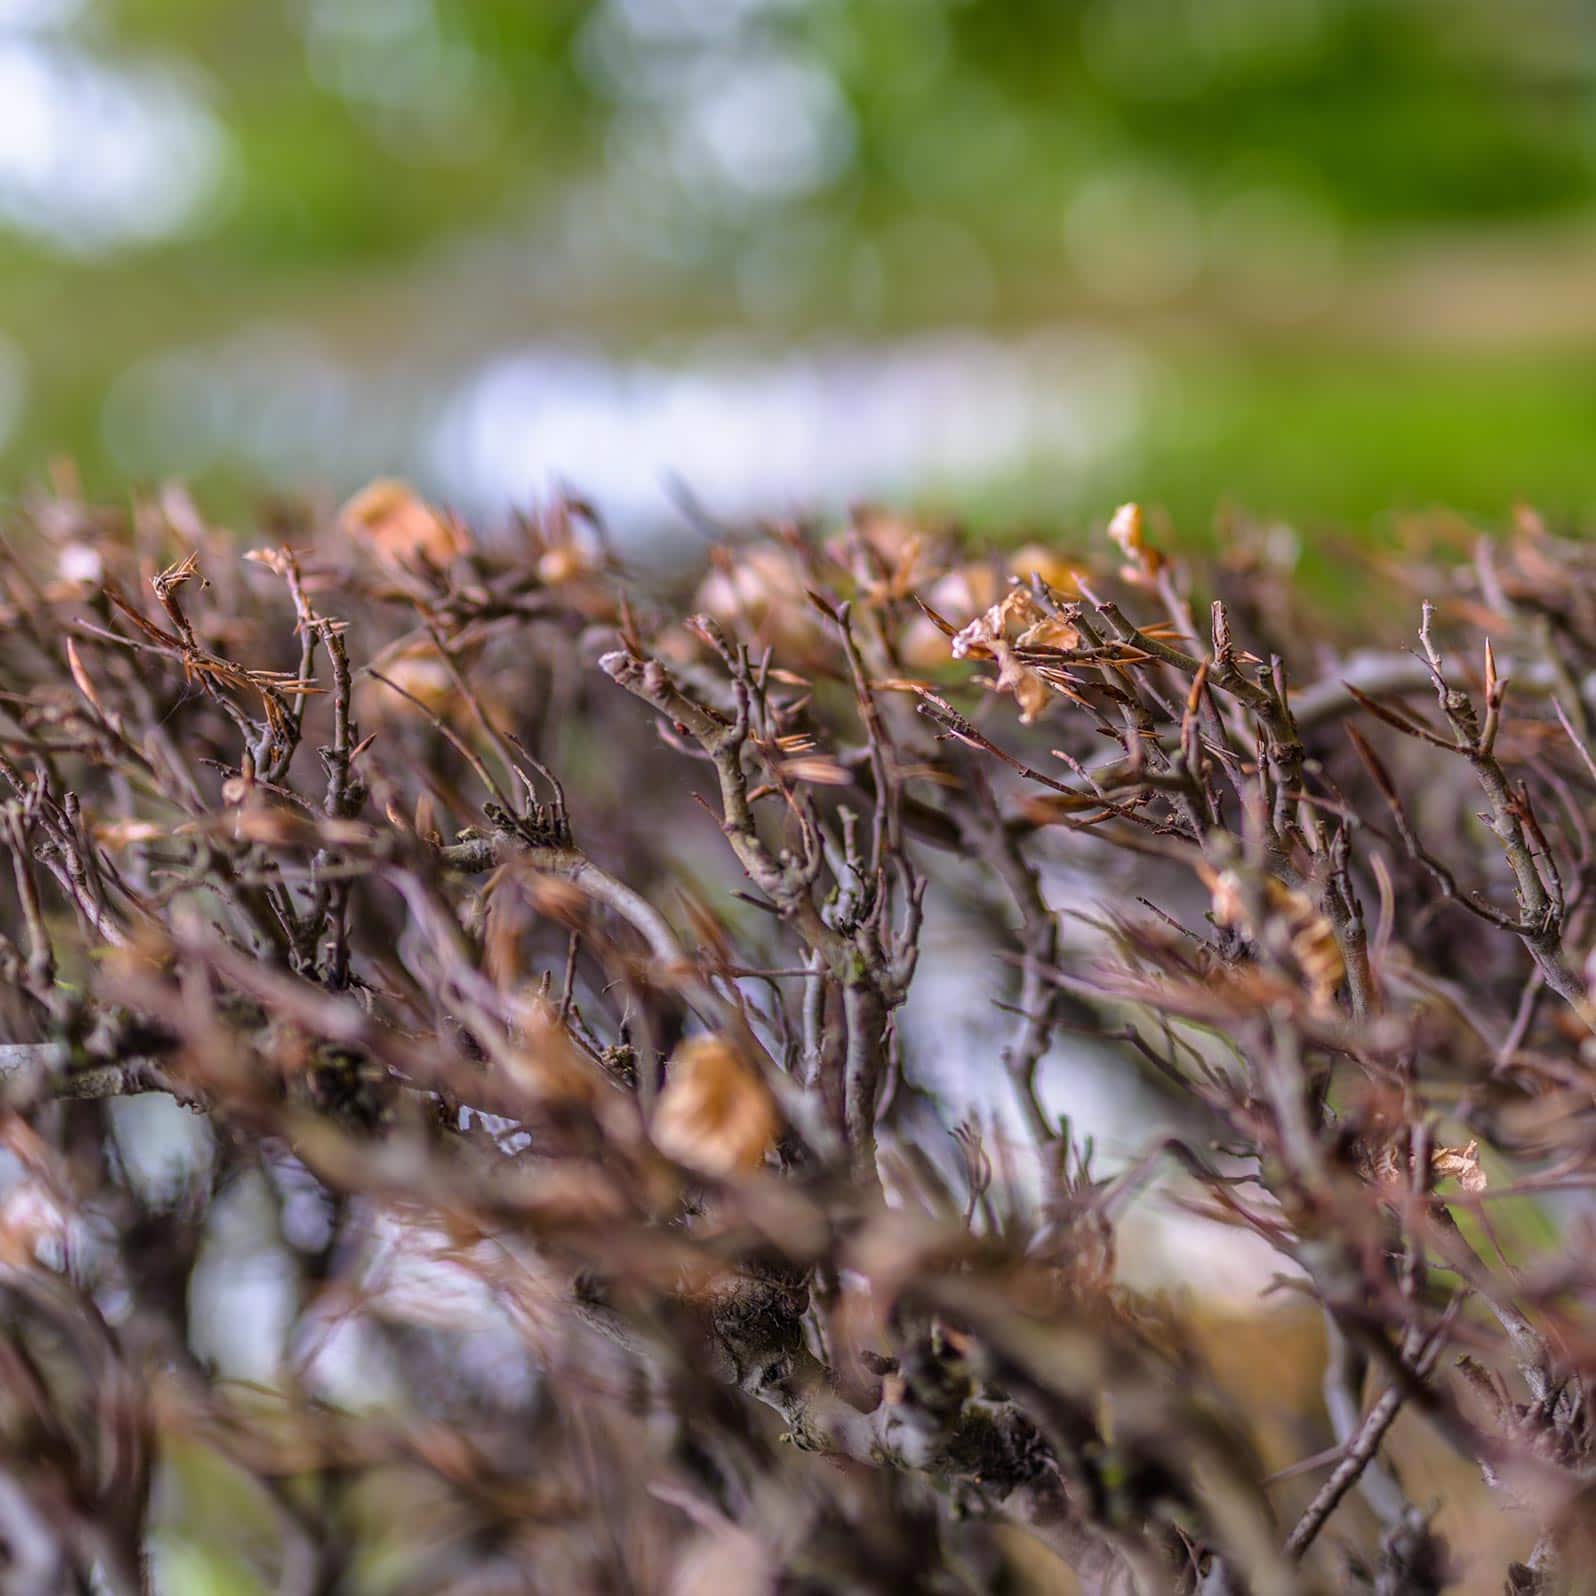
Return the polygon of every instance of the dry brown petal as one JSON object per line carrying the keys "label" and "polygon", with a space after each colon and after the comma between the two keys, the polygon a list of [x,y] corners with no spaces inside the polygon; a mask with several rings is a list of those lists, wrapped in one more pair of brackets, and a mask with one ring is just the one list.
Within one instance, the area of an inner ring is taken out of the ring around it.
{"label": "dry brown petal", "polygon": [[72,677],[81,694],[103,720],[109,720],[108,715],[92,680],[88,675],[74,640],[69,635],[65,641],[65,648]]}
{"label": "dry brown petal", "polygon": [[442,841],[436,824],[435,803],[431,793],[424,791],[417,798],[415,807],[413,827],[415,834],[425,840],[437,843]]}
{"label": "dry brown petal", "polygon": [[948,639],[929,617],[916,613],[906,622],[899,639],[899,654],[906,666],[929,672],[945,664],[948,656]]}
{"label": "dry brown petal", "polygon": [[398,564],[412,563],[421,558],[440,568],[471,549],[471,541],[462,524],[425,503],[401,480],[381,479],[374,481],[347,502],[340,513],[339,526],[347,535],[367,546],[385,560]]}
{"label": "dry brown petal", "polygon": [[1146,544],[1143,512],[1139,504],[1128,503],[1118,507],[1107,528],[1109,538],[1119,546],[1127,560],[1120,573],[1124,579],[1137,585],[1149,585],[1155,580],[1164,563],[1163,555]]}
{"label": "dry brown petal", "polygon": [[151,842],[163,839],[167,834],[163,828],[153,822],[129,819],[98,823],[92,830],[96,840],[108,847],[116,848],[144,842]]}
{"label": "dry brown petal", "polygon": [[1345,963],[1332,928],[1324,917],[1315,914],[1312,920],[1293,935],[1291,946],[1293,953],[1308,983],[1311,1000],[1318,1009],[1329,1010],[1345,976]]}
{"label": "dry brown petal", "polygon": [[776,1138],[780,1123],[768,1089],[738,1050],[723,1037],[709,1036],[687,1039],[673,1052],[650,1129],[654,1142],[664,1154],[685,1166],[713,1176],[729,1176],[760,1167]]}
{"label": "dry brown petal", "polygon": [[525,872],[521,876],[528,899],[537,911],[566,925],[579,927],[588,923],[589,899],[580,887],[564,878],[548,874]]}
{"label": "dry brown petal", "polygon": [[243,558],[253,563],[261,565],[279,577],[286,577],[290,570],[291,566],[287,551],[279,547],[265,547],[245,551]]}
{"label": "dry brown petal", "polygon": [[951,617],[968,619],[997,602],[999,595],[999,576],[991,564],[986,562],[972,562],[949,573],[937,581],[925,595],[927,603],[937,612]]}
{"label": "dry brown petal", "polygon": [[1041,826],[1064,823],[1083,813],[1101,809],[1101,802],[1090,794],[1067,794],[1045,793],[1024,798],[1017,811],[1030,825]]}
{"label": "dry brown petal", "polygon": [[313,843],[316,839],[315,831],[301,818],[282,808],[262,805],[240,808],[233,820],[233,833],[240,839],[269,846],[286,847],[301,843]]}
{"label": "dry brown petal", "polygon": [[621,1188],[600,1168],[569,1161],[552,1161],[537,1170],[526,1171],[519,1195],[527,1211],[540,1227],[568,1227],[580,1229],[625,1218],[627,1208]]}
{"label": "dry brown petal", "polygon": [[1028,649],[1044,648],[1071,651],[1080,646],[1080,634],[1074,626],[1059,617],[1047,616],[1027,628],[1017,640],[1017,647]]}
{"label": "dry brown petal", "polygon": [[790,779],[819,785],[846,786],[853,780],[848,771],[832,757],[824,755],[794,757],[783,761],[780,767],[782,774]]}
{"label": "dry brown petal", "polygon": [[1039,574],[1052,590],[1067,597],[1078,596],[1082,567],[1040,544],[1027,544],[1014,552],[1009,561],[1009,572],[1021,581],[1028,583],[1032,574]]}
{"label": "dry brown petal", "polygon": [[1107,530],[1108,537],[1118,545],[1127,559],[1132,559],[1142,552],[1144,545],[1144,519],[1140,505],[1132,502],[1121,505],[1115,512],[1110,521]]}
{"label": "dry brown petal", "polygon": [[375,833],[371,827],[362,822],[340,819],[319,819],[314,828],[317,841],[323,845],[350,847],[369,844],[373,841]]}
{"label": "dry brown petal", "polygon": [[[719,624],[728,634],[751,644],[757,651],[768,644],[791,666],[803,666],[823,653],[826,640],[824,627],[807,596],[808,580],[798,560],[785,548],[756,548],[725,557],[706,575],[695,597],[695,607]],[[681,658],[702,657],[702,633],[697,640]]]}
{"label": "dry brown petal", "polygon": [[411,697],[434,714],[447,719],[456,707],[457,687],[447,664],[430,642],[423,642],[381,665],[381,674],[403,691],[399,693],[373,677],[362,676],[355,685],[355,711],[363,724],[380,725],[418,716],[420,712]]}
{"label": "dry brown petal", "polygon": [[1374,1185],[1392,1187],[1405,1185],[1406,1181],[1397,1144],[1391,1139],[1376,1140],[1361,1135],[1353,1144],[1353,1157],[1360,1175]]}
{"label": "dry brown petal", "polygon": [[[1268,911],[1283,918],[1290,930],[1290,947],[1308,989],[1311,1002],[1319,1009],[1329,1008],[1345,977],[1345,963],[1333,929],[1308,895],[1271,875],[1262,884]],[[1241,878],[1233,869],[1215,873],[1206,869],[1203,873],[1211,892],[1213,918],[1218,925],[1251,930]]]}
{"label": "dry brown petal", "polygon": [[1479,1193],[1487,1188],[1487,1177],[1479,1162],[1477,1140],[1471,1140],[1464,1148],[1436,1148],[1432,1155],[1432,1168],[1438,1177],[1456,1179],[1466,1193]]}
{"label": "dry brown petal", "polygon": [[860,537],[871,546],[883,561],[892,564],[913,556],[924,544],[924,530],[899,512],[873,506],[855,507],[852,516],[853,527]]}
{"label": "dry brown petal", "polygon": [[1032,671],[1017,666],[1011,673],[1005,666],[1005,673],[1010,678],[1005,684],[1000,677],[1000,685],[1006,686],[1012,692],[1019,710],[1022,724],[1032,725],[1050,701],[1051,693],[1043,679]]}
{"label": "dry brown petal", "polygon": [[1291,950],[1307,981],[1312,1001],[1321,1009],[1330,1007],[1345,975],[1344,960],[1332,926],[1306,894],[1271,876],[1266,879],[1265,886],[1270,908],[1285,917],[1292,931]]}
{"label": "dry brown petal", "polygon": [[998,691],[1012,693],[1019,707],[1023,724],[1032,724],[1049,702],[1050,692],[1044,680],[1018,660],[1007,635],[1011,625],[1023,628],[1022,639],[1036,634],[1044,626],[1062,628],[1047,635],[1058,637],[1073,635],[1067,625],[1043,614],[1029,590],[1017,587],[955,634],[948,644],[954,658],[993,659],[1000,665],[995,685]]}
{"label": "dry brown petal", "polygon": [[1016,587],[955,634],[950,643],[952,655],[955,659],[996,657],[997,646],[1005,640],[1011,622],[1026,628],[1042,615],[1028,589]]}
{"label": "dry brown petal", "polygon": [[838,563],[850,564],[860,585],[860,597],[864,603],[876,606],[902,600],[937,573],[926,562],[924,532],[902,516],[869,509],[854,512],[854,529],[858,538],[869,549],[849,548],[845,540],[833,540],[827,551]]}
{"label": "dry brown petal", "polygon": [[1232,870],[1226,870],[1214,876],[1210,883],[1213,918],[1218,925],[1229,928],[1242,925],[1246,917],[1240,877]]}
{"label": "dry brown petal", "polygon": [[510,1057],[508,1069],[516,1084],[544,1103],[594,1103],[601,1080],[596,1068],[577,1046],[548,996],[536,987],[528,987],[511,997],[510,1006],[519,1027],[519,1044]]}
{"label": "dry brown petal", "polygon": [[550,548],[540,555],[537,562],[538,579],[546,586],[557,586],[590,574],[596,567],[596,561],[588,552],[573,542],[566,542]]}
{"label": "dry brown petal", "polygon": [[779,637],[803,640],[817,636],[819,632],[806,598],[806,578],[796,558],[783,547],[760,546],[725,557],[703,578],[694,605],[728,629],[772,630]]}

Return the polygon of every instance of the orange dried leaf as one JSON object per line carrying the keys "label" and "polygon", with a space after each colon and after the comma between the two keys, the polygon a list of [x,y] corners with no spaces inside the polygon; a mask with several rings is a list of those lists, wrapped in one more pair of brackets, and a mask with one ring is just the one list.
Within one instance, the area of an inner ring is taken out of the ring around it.
{"label": "orange dried leaf", "polygon": [[65,644],[69,667],[74,681],[82,695],[102,719],[110,719],[97,694],[95,687],[84,666],[74,640],[68,635]]}
{"label": "orange dried leaf", "polygon": [[367,545],[383,559],[400,565],[421,559],[440,567],[471,550],[471,539],[459,522],[428,505],[402,481],[379,478],[349,500],[340,512],[339,525],[348,536]]}
{"label": "orange dried leaf", "polygon": [[853,780],[848,771],[833,758],[822,755],[793,757],[782,762],[780,769],[783,775],[791,779],[819,785],[846,786]]}
{"label": "orange dried leaf", "polygon": [[1144,547],[1144,527],[1143,514],[1139,504],[1132,502],[1123,504],[1116,510],[1109,523],[1107,530],[1108,537],[1118,545],[1127,559],[1134,559],[1141,554]]}
{"label": "orange dried leaf", "polygon": [[537,988],[528,987],[511,997],[511,1007],[519,1026],[518,1044],[508,1058],[508,1070],[516,1084],[546,1104],[594,1103],[601,1083],[599,1073],[577,1046],[549,998]]}
{"label": "orange dried leaf", "polygon": [[735,1047],[722,1037],[692,1037],[677,1048],[668,1062],[666,1082],[657,1105],[651,1129],[655,1145],[676,1162],[709,1175],[725,1177],[760,1167],[776,1138],[780,1124],[769,1090]]}
{"label": "orange dried leaf", "polygon": [[96,840],[105,846],[113,848],[161,840],[167,835],[165,829],[153,822],[133,819],[108,821],[94,826],[93,833]]}
{"label": "orange dried leaf", "polygon": [[1071,597],[1078,596],[1082,567],[1040,544],[1028,544],[1015,551],[1009,560],[1010,573],[1027,584],[1033,574],[1040,575],[1045,583],[1056,593]]}
{"label": "orange dried leaf", "polygon": [[1118,508],[1111,519],[1107,530],[1109,538],[1120,547],[1127,561],[1120,573],[1125,580],[1140,585],[1152,584],[1164,563],[1163,555],[1146,544],[1143,511],[1138,503],[1126,503]]}
{"label": "orange dried leaf", "polygon": [[1487,1188],[1487,1177],[1479,1162],[1477,1140],[1471,1140],[1464,1148],[1435,1148],[1431,1161],[1434,1172],[1438,1177],[1456,1179],[1466,1193],[1479,1193]]}

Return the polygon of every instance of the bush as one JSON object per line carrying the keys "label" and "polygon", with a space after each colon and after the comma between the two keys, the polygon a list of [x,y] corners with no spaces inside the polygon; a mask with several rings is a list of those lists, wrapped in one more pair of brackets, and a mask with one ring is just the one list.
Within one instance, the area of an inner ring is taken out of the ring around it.
{"label": "bush", "polygon": [[[566,502],[484,540],[395,484],[375,484],[334,518],[290,513],[248,554],[174,490],[124,516],[60,499],[28,505],[6,558],[3,663],[5,1178],[0,1207],[1,1520],[8,1590],[176,1588],[197,1563],[284,1591],[987,1591],[1085,1589],[1440,1591],[1461,1568],[1385,1443],[1404,1406],[1484,1479],[1447,1499],[1507,1525],[1492,1586],[1553,1591],[1577,1579],[1591,1436],[1586,1392],[1593,1004],[1583,963],[1591,932],[1596,557],[1524,516],[1509,538],[1379,575],[1423,620],[1411,651],[1379,632],[1334,647],[1263,536],[1241,529],[1212,567],[1191,574],[1155,550],[1130,505],[1111,524],[1115,560],[975,553],[947,532],[864,511],[836,529],[777,527],[714,549],[690,598],[629,579],[587,506]],[[1130,1289],[1115,1252],[1125,1214],[1176,1205],[1274,1249],[1278,1291],[1324,1315],[1325,1406],[1290,1432],[1310,1457],[1278,1482],[1263,1454],[1270,1376],[1228,1391],[1204,1368],[1201,1302]],[[1091,1057],[1134,1086],[1152,1128],[1106,1173],[1062,1112]],[[911,1023],[951,944],[981,949],[990,980],[940,992],[941,1018]],[[1550,1242],[1509,1264],[1499,1219],[1532,1203]]]}

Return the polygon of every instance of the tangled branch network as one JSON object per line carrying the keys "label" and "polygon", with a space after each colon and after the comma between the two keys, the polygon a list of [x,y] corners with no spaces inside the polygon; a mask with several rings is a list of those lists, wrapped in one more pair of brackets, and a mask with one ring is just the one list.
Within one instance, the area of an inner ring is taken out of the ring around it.
{"label": "tangled branch network", "polygon": [[[978,548],[952,531],[878,511],[729,538],[677,585],[634,581],[588,505],[564,501],[484,538],[397,483],[376,483],[335,515],[287,510],[248,538],[209,525],[179,489],[111,512],[62,496],[24,504],[3,554],[0,644],[0,1035],[0,1589],[153,1590],[174,1543],[210,1545],[277,1591],[1441,1591],[1467,1574],[1457,1539],[1500,1558],[1483,1589],[1574,1591],[1590,1558],[1593,1081],[1596,555],[1524,515],[1505,537],[1417,553],[1379,579],[1412,631],[1369,613],[1357,639],[1294,588],[1276,540],[1243,525],[1195,570],[1162,553],[1134,505],[1115,515],[1104,555]],[[1204,1356],[1200,1304],[1126,1283],[1124,1222],[1174,1216],[1274,1257],[1275,1290],[1312,1318],[1316,1385],[1282,1456],[1267,1382],[1228,1387]],[[238,1241],[245,1192],[276,1281],[266,1362],[240,1374],[207,1282]],[[1115,1132],[1112,1168],[1076,1130],[1072,1096],[1087,1055],[1157,1109]],[[986,973],[939,997],[968,1024],[915,1024],[941,946],[962,936]],[[136,1141],[176,1128],[188,1152],[157,1181]],[[226,1467],[237,1510],[206,1509],[195,1460]],[[1405,1432],[1446,1461],[1416,1484]]]}

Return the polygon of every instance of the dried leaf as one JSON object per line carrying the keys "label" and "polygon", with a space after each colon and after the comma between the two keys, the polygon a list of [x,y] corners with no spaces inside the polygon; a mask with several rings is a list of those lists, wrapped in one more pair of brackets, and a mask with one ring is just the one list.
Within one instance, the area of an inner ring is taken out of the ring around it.
{"label": "dried leaf", "polygon": [[779,767],[783,775],[790,779],[818,785],[845,786],[851,782],[852,778],[848,771],[832,757],[824,755],[793,757],[783,761]]}
{"label": "dried leaf", "polygon": [[366,545],[387,562],[402,565],[422,560],[440,568],[472,548],[469,535],[458,521],[426,504],[401,480],[381,479],[374,481],[347,502],[340,513],[339,525],[347,535]]}
{"label": "dried leaf", "polygon": [[[951,639],[950,647],[954,658],[993,659],[1000,665],[995,688],[1013,695],[1020,709],[1022,722],[1031,725],[1045,707],[1051,695],[1046,682],[1016,657],[1014,648],[1025,645],[1025,638],[1059,639],[1045,646],[1072,646],[1077,640],[1072,627],[1044,613],[1028,589],[1015,586],[1003,598],[969,623]],[[1008,635],[1010,627],[1022,628],[1019,643],[1011,642]]]}
{"label": "dried leaf", "polygon": [[79,691],[103,721],[110,719],[85,668],[74,640],[68,635],[65,646],[70,672]]}
{"label": "dried leaf", "polygon": [[1121,548],[1126,560],[1120,574],[1127,581],[1139,586],[1151,586],[1165,563],[1163,556],[1146,544],[1143,511],[1138,503],[1125,503],[1118,508],[1111,519],[1107,531],[1109,538]]}
{"label": "dried leaf", "polygon": [[592,573],[598,568],[599,562],[592,553],[572,541],[567,541],[544,551],[537,560],[537,576],[544,586],[554,587],[577,580]]}
{"label": "dried leaf", "polygon": [[1033,574],[1040,575],[1045,583],[1056,593],[1069,597],[1078,596],[1082,567],[1040,544],[1028,544],[1015,551],[1009,560],[1009,572],[1027,584]]}
{"label": "dried leaf", "polygon": [[1478,1141],[1473,1139],[1463,1148],[1437,1147],[1432,1154],[1432,1167],[1437,1177],[1456,1179],[1464,1191],[1472,1194],[1484,1191],[1487,1186],[1487,1178],[1478,1158]]}
{"label": "dried leaf", "polygon": [[520,1042],[509,1058],[509,1071],[516,1084],[544,1103],[555,1104],[593,1103],[603,1082],[597,1069],[579,1049],[547,995],[539,988],[527,987],[511,998],[511,1008],[517,1021]]}
{"label": "dried leaf", "polygon": [[722,1037],[696,1037],[683,1042],[671,1056],[651,1128],[653,1140],[661,1151],[681,1164],[709,1175],[724,1177],[751,1170],[762,1164],[778,1133],[779,1121],[769,1091],[735,1046]]}
{"label": "dried leaf", "polygon": [[92,831],[95,839],[106,847],[117,848],[139,843],[159,841],[168,835],[164,828],[150,821],[130,819],[124,819],[97,824]]}

